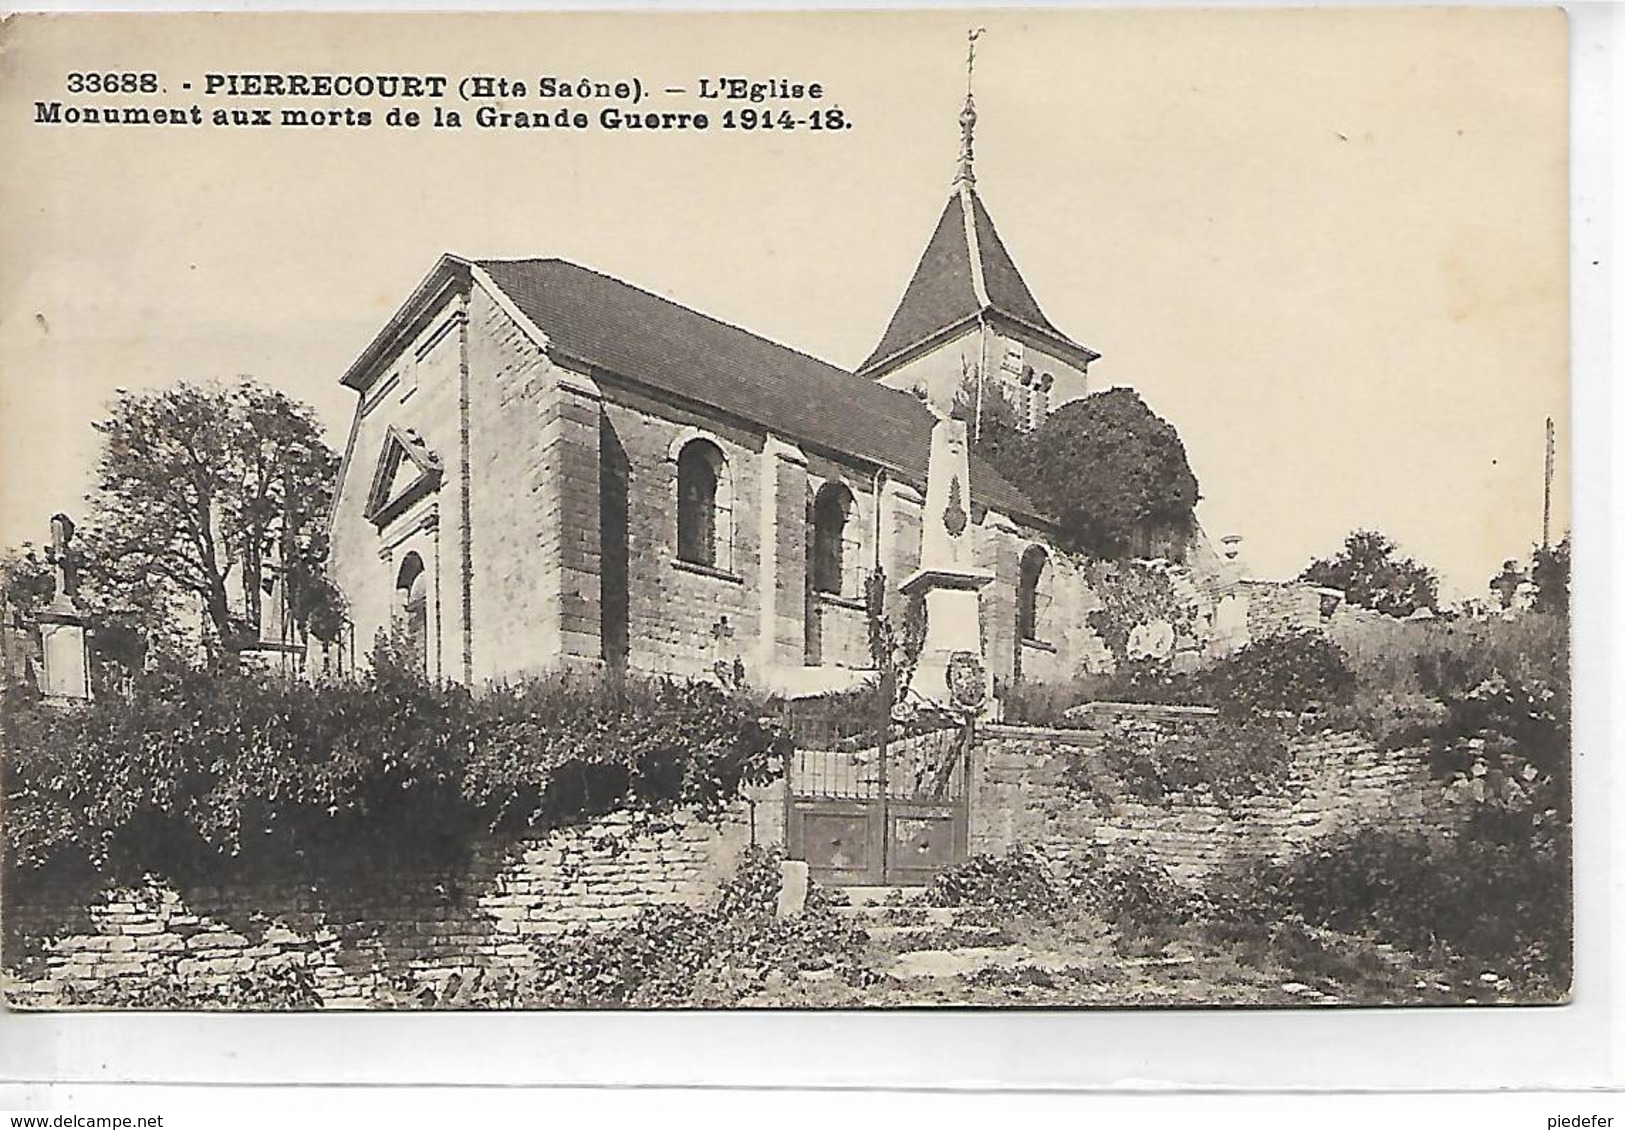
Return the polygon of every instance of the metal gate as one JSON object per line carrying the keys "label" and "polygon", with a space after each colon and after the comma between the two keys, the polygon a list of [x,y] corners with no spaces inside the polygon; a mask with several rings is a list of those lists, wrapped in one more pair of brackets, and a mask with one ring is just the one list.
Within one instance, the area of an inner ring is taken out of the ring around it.
{"label": "metal gate", "polygon": [[949,722],[938,728],[909,731],[887,725],[866,729],[859,725],[810,725],[791,718],[797,747],[788,763],[787,838],[790,857],[807,861],[812,878],[835,885],[885,884],[916,885],[928,883],[937,872],[965,859],[968,828],[968,728]]}

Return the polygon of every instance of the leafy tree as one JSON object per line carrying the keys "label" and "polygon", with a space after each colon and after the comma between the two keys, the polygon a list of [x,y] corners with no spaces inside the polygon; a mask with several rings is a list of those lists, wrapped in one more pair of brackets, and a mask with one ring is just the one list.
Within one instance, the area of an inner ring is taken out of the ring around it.
{"label": "leafy tree", "polygon": [[974,448],[978,453],[996,464],[1012,455],[1024,436],[1018,415],[1001,382],[995,379],[979,381],[976,371],[968,369],[964,372],[950,412],[951,416],[966,423]]}
{"label": "leafy tree", "polygon": [[1377,531],[1360,530],[1349,534],[1338,554],[1330,558],[1314,560],[1300,575],[1300,580],[1343,591],[1347,600],[1352,604],[1396,617],[1406,617],[1420,608],[1435,609],[1437,604],[1437,577],[1433,571],[1407,557],[1399,557],[1396,543]]}
{"label": "leafy tree", "polygon": [[1533,606],[1536,611],[1564,615],[1569,611],[1570,585],[1571,538],[1567,534],[1555,548],[1538,547],[1534,550],[1531,578],[1536,587]]}
{"label": "leafy tree", "polygon": [[11,613],[31,617],[49,603],[55,590],[53,568],[35,544],[25,542],[20,546],[0,553],[0,603]]}
{"label": "leafy tree", "polygon": [[1159,541],[1183,540],[1190,532],[1200,489],[1175,428],[1151,411],[1135,391],[1120,387],[1061,405],[1035,429],[989,455],[1003,475],[1020,484],[1031,499],[1058,521],[1057,546],[1062,549],[1114,560],[1148,553]]}
{"label": "leafy tree", "polygon": [[292,609],[332,628],[337,596],[321,575],[326,549],[322,528],[332,496],[337,458],[324,442],[311,410],[276,391],[245,379],[230,385],[181,383],[160,392],[120,392],[109,418],[95,426],[105,439],[87,526],[89,549],[104,593],[117,592],[170,618],[186,602],[196,601],[204,612],[206,646],[215,654],[231,653],[253,638],[275,570],[281,570]]}
{"label": "leafy tree", "polygon": [[1528,578],[1516,559],[1509,559],[1504,562],[1501,571],[1489,581],[1489,588],[1503,610],[1511,607],[1518,588]]}

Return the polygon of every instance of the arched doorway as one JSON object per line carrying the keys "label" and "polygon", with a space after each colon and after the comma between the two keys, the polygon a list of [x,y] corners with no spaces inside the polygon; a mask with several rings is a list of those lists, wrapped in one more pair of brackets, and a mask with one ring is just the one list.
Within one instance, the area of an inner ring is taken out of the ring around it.
{"label": "arched doorway", "polygon": [[396,578],[396,625],[405,656],[418,672],[428,675],[428,636],[426,571],[422,558],[415,552],[409,552],[403,559]]}

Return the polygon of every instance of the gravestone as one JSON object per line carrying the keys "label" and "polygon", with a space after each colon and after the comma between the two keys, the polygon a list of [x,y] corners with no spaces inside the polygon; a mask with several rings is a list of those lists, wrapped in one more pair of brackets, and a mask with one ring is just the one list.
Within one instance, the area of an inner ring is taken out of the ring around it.
{"label": "gravestone", "polygon": [[61,704],[88,701],[92,696],[84,618],[75,599],[77,587],[77,553],[70,548],[75,525],[67,515],[59,513],[51,518],[52,543],[47,555],[54,567],[55,590],[51,604],[38,614],[42,662],[40,689],[46,701]]}

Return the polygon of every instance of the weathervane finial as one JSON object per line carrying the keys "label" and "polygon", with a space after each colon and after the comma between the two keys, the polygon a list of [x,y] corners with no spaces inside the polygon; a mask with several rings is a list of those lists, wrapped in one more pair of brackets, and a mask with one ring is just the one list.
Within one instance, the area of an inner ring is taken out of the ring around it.
{"label": "weathervane finial", "polygon": [[958,169],[954,183],[974,188],[975,180],[973,166],[973,134],[977,116],[974,103],[973,86],[975,43],[978,37],[985,33],[986,28],[975,28],[968,31],[967,76],[966,99],[960,116],[961,134],[961,144]]}

